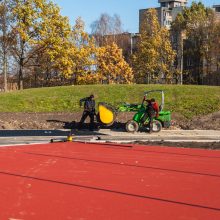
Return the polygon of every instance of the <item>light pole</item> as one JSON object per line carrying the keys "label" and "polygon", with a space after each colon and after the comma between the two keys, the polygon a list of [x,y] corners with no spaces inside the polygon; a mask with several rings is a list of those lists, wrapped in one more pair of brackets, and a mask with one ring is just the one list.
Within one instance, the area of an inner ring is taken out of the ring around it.
{"label": "light pole", "polygon": [[134,36],[131,32],[130,37],[130,46],[131,44],[130,49],[130,53],[132,56],[133,52],[133,36]]}

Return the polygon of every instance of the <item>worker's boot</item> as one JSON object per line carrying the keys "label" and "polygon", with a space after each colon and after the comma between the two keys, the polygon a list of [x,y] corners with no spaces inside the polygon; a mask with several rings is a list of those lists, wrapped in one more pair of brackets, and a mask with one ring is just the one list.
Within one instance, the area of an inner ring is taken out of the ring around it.
{"label": "worker's boot", "polygon": [[153,126],[154,125],[150,124],[149,129],[149,130],[150,135],[153,131]]}

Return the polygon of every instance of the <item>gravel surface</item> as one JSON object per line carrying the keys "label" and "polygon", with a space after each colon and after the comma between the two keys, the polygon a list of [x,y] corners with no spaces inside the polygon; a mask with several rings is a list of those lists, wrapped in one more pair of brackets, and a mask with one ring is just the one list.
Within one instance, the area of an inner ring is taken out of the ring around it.
{"label": "gravel surface", "polygon": [[[0,113],[0,129],[5,129],[9,130],[18,129],[61,129],[65,128],[67,129],[72,128],[76,128],[81,117],[82,112],[77,113]],[[195,129],[208,130],[220,130],[220,111],[215,113],[204,116],[197,117],[192,120],[188,120],[181,115],[174,113],[172,115],[172,122],[171,129],[178,129],[191,130]],[[126,122],[131,119],[134,113],[119,113],[116,120],[115,124],[110,128],[115,128],[124,127]],[[87,127],[87,125],[84,126]]]}

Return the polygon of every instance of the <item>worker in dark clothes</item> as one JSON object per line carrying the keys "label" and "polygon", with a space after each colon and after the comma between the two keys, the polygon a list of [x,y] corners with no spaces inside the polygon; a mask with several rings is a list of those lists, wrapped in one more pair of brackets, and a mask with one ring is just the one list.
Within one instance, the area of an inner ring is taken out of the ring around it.
{"label": "worker in dark clothes", "polygon": [[84,101],[84,109],[81,119],[79,123],[79,126],[81,129],[82,125],[88,116],[90,117],[90,130],[93,130],[94,129],[94,125],[95,109],[95,103],[94,96],[93,94],[88,97],[84,98],[80,100],[80,106],[81,108]]}
{"label": "worker in dark clothes", "polygon": [[145,99],[145,96],[143,102],[145,101],[147,102],[146,111],[142,119],[142,123],[144,123],[148,117],[149,119],[148,125],[147,125],[149,129],[149,133],[151,133],[153,130],[153,121],[154,117],[159,117],[159,108],[158,104],[155,100],[154,98],[153,98],[149,100]]}

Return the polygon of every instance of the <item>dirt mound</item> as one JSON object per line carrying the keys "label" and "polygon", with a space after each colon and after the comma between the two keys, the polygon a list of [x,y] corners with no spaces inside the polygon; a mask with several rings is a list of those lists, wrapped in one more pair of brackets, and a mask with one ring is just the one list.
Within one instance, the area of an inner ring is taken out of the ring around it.
{"label": "dirt mound", "polygon": [[[54,129],[73,128],[77,127],[77,125],[81,117],[81,113],[0,113],[0,129],[5,129],[9,130],[14,129]],[[209,129],[220,130],[220,111],[215,113],[200,117],[197,117],[192,120],[189,120],[179,114],[173,113],[172,116],[172,122],[171,129]],[[125,123],[133,117],[134,113],[120,113],[118,114],[116,122],[114,126],[118,127],[119,126],[124,126]]]}
{"label": "dirt mound", "polygon": [[80,117],[80,114],[74,113],[73,114],[69,113],[0,113],[0,129],[52,129],[61,129],[66,127],[64,126],[75,119],[75,118]]}
{"label": "dirt mound", "polygon": [[172,116],[172,122],[173,126],[178,127],[185,130],[192,130],[196,129],[203,130],[220,130],[220,111],[218,112],[217,112],[203,116],[199,116],[194,118],[191,120],[187,119],[181,115],[177,114],[174,113]]}

